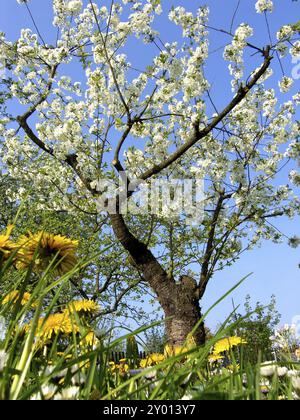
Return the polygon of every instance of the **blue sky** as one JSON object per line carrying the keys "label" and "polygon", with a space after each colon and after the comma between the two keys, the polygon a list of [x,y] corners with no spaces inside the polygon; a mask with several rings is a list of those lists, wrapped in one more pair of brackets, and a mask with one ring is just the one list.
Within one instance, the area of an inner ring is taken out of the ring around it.
{"label": "blue sky", "polygon": [[[300,271],[298,267],[300,260],[300,249],[295,250],[290,248],[287,244],[277,245],[270,243],[263,243],[261,248],[243,255],[241,259],[232,267],[218,274],[211,283],[203,303],[205,310],[233,285],[243,277],[252,272],[254,273],[238,290],[209,316],[209,325],[213,327],[224,319],[232,309],[232,297],[236,304],[243,303],[246,295],[250,294],[254,302],[268,303],[272,294],[276,296],[278,304],[278,310],[283,315],[282,323],[291,323],[294,316],[300,314],[299,298],[300,294]],[[183,0],[163,0],[162,4],[165,11],[173,6],[183,5],[188,9],[193,10],[198,6],[208,4],[211,10],[210,25],[229,30],[233,14],[237,4],[238,0]],[[30,18],[24,6],[19,5],[16,0],[0,0],[0,30],[6,33],[8,39],[16,39],[22,27],[33,27]],[[221,58],[221,53],[212,53],[206,69],[206,73],[212,86],[212,91],[215,102],[219,106],[226,102],[230,93],[227,65]],[[268,34],[264,16],[255,14],[255,0],[241,0],[239,9],[236,15],[235,24],[246,22],[255,28],[255,36],[251,42],[260,46],[266,45],[268,41]],[[300,3],[289,0],[275,0],[275,10],[273,14],[269,15],[271,32],[274,34],[283,24],[294,23],[299,19]],[[54,43],[55,33],[51,27],[51,0],[31,0],[29,4],[40,30],[47,42]],[[161,36],[164,42],[179,39],[179,31],[165,21],[165,17],[160,17],[155,25],[161,32]],[[294,221],[283,219],[279,221],[275,221],[275,225],[288,236],[300,235],[300,225],[299,218]],[[228,38],[222,34],[212,31],[211,36],[212,51],[227,44]],[[140,66],[149,62],[148,57],[137,53],[133,47],[130,52]],[[290,76],[293,64],[288,60],[283,63],[286,74]],[[254,69],[258,64],[259,56],[250,59],[249,68]],[[279,183],[287,183],[287,172],[280,174]],[[300,90],[300,78],[295,84],[295,92]],[[279,65],[275,63],[275,74],[281,71]],[[107,4],[108,0],[101,0],[100,4]]]}

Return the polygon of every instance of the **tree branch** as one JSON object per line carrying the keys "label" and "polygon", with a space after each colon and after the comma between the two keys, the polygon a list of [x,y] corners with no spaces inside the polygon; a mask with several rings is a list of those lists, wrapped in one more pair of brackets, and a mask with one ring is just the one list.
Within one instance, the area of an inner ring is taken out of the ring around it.
{"label": "tree branch", "polygon": [[125,172],[123,167],[119,159],[119,155],[122,147],[127,138],[131,131],[134,123],[133,121],[129,122],[128,121],[128,125],[122,136],[119,141],[116,148],[113,161],[112,162],[113,166],[114,166],[118,173],[123,172]]}
{"label": "tree branch", "polygon": [[45,143],[36,136],[36,135],[29,126],[27,122],[27,116],[26,118],[27,113],[22,116],[17,116],[16,119],[18,122],[20,126],[31,140],[42,150],[51,155],[54,156],[53,151],[52,149],[47,147]]}
{"label": "tree branch", "polygon": [[89,297],[83,289],[71,278],[70,281],[84,299],[88,300],[90,299]]}
{"label": "tree branch", "polygon": [[205,292],[209,279],[208,277],[209,265],[214,249],[213,245],[215,236],[216,228],[220,214],[222,210],[224,201],[230,197],[230,195],[226,195],[223,191],[219,197],[212,219],[210,228],[208,236],[208,239],[204,255],[204,258],[201,270],[200,281],[198,288],[199,299],[201,299]]}
{"label": "tree branch", "polygon": [[59,64],[55,64],[57,65],[52,66],[50,71],[49,78],[46,89],[44,92],[36,102],[21,116],[17,118],[22,121],[26,121],[29,117],[33,115],[39,105],[41,105],[47,98],[51,91],[53,84],[53,79],[55,76]]}
{"label": "tree branch", "polygon": [[129,286],[122,291],[120,293],[118,296],[117,295],[115,301],[113,304],[110,308],[103,311],[98,312],[92,319],[93,320],[97,319],[98,317],[108,315],[113,313],[117,311],[119,305],[123,299],[125,295],[129,292],[134,288],[138,286],[140,282],[140,280]]}
{"label": "tree branch", "polygon": [[[252,213],[245,217],[237,223],[223,235],[219,242],[221,244],[218,248],[214,247],[216,248],[212,251],[216,251],[216,254],[213,259],[207,276],[209,282],[209,280],[213,274],[216,265],[225,246],[227,241],[234,230],[235,230],[240,226],[246,222],[251,220],[252,219],[256,216],[256,213]],[[277,212],[276,212],[260,216],[261,219],[266,219],[279,217],[285,214],[284,213],[283,211],[279,211]]]}
{"label": "tree branch", "polygon": [[96,23],[103,46],[105,57],[107,61],[107,63],[112,74],[113,80],[118,93],[121,101],[125,109],[129,122],[131,118],[130,110],[127,104],[119,86],[115,72],[115,71],[111,63],[111,60],[108,54],[106,46],[106,41],[103,36],[99,22],[97,16],[94,6],[94,5],[91,0],[90,1],[90,3],[92,10]]}
{"label": "tree branch", "polygon": [[119,266],[115,266],[107,277],[102,286],[100,288],[100,283],[99,278],[100,274],[98,272],[97,278],[96,285],[97,283],[97,288],[92,298],[92,300],[95,300],[100,294],[104,293],[108,289],[112,282],[111,281],[113,276],[115,272]]}
{"label": "tree branch", "polygon": [[189,140],[181,146],[164,161],[159,164],[154,166],[142,174],[140,178],[142,180],[146,180],[159,173],[163,170],[167,168],[175,162],[199,141],[208,135],[245,97],[248,93],[256,84],[261,77],[262,77],[269,67],[273,57],[269,55],[270,50],[268,46],[265,50],[265,59],[263,64],[259,70],[254,75],[251,79],[245,86],[241,86],[237,94],[227,106],[213,119],[211,123],[202,130],[199,131],[198,124],[194,124],[194,129]]}
{"label": "tree branch", "polygon": [[170,287],[174,287],[175,283],[174,279],[169,276],[152,253],[145,244],[138,240],[129,230],[122,215],[116,212],[116,214],[111,214],[110,218],[115,235],[124,248],[129,254],[131,258],[131,264],[137,268],[143,275],[143,277],[154,291],[160,300],[170,300]]}

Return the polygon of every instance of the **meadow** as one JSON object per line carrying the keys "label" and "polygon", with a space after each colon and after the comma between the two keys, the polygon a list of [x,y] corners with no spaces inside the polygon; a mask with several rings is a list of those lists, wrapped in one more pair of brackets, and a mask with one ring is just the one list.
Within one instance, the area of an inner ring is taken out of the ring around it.
{"label": "meadow", "polygon": [[[2,290],[0,306],[0,399],[12,400],[169,400],[296,400],[300,398],[300,364],[288,342],[277,349],[276,360],[264,360],[264,348],[260,348],[257,363],[250,363],[246,356],[248,346],[252,344],[241,337],[232,335],[232,331],[237,331],[244,318],[232,323],[232,314],[216,332],[209,337],[204,346],[196,346],[192,330],[184,346],[178,347],[166,345],[163,352],[150,353],[143,344],[143,333],[159,324],[146,325],[135,331],[127,331],[124,335],[116,336],[113,327],[104,332],[97,331],[97,313],[100,307],[94,300],[81,299],[65,301],[65,290],[70,279],[88,261],[76,261],[73,247],[75,243],[66,238],[43,233],[21,238],[16,244],[9,239],[13,227],[9,227],[6,233],[0,235],[1,269],[0,277],[4,281],[8,276],[11,280],[9,290]],[[112,355],[121,348],[125,348],[125,358],[113,360]],[[242,280],[209,310],[212,311],[241,284]],[[44,253],[50,242],[55,253]],[[140,358],[140,349],[144,350],[144,358]],[[205,321],[206,313],[201,321]]]}

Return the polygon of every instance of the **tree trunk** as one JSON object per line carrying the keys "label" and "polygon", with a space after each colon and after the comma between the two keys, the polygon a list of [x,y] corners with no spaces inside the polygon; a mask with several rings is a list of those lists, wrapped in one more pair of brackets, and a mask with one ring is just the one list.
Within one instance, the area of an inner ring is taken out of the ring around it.
{"label": "tree trunk", "polygon": [[172,292],[170,291],[172,298],[162,302],[162,307],[165,313],[167,319],[166,324],[166,330],[169,344],[172,346],[182,346],[186,340],[188,335],[192,332],[197,324],[199,324],[193,335],[196,345],[203,345],[205,342],[205,328],[203,322],[199,323],[202,316],[198,298],[197,295],[197,285],[194,279],[183,275],[180,282],[176,284]]}
{"label": "tree trunk", "polygon": [[[152,253],[145,244],[138,240],[128,229],[121,214],[109,215],[113,229],[116,236],[124,248],[129,253],[131,262],[139,271],[155,293],[166,317],[166,330],[169,344],[175,346],[182,346],[188,335],[194,328],[201,318],[201,312],[199,304],[199,293],[196,281],[190,277],[186,276],[182,276],[180,282],[176,283],[173,277],[169,276]],[[205,341],[205,333],[204,324],[201,323],[194,334],[194,338],[197,345],[202,345]]]}

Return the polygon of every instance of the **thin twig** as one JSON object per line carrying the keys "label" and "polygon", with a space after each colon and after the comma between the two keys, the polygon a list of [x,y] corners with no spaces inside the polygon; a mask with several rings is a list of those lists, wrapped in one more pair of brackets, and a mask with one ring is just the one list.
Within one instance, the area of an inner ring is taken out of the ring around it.
{"label": "thin twig", "polygon": [[32,13],[29,7],[27,2],[25,2],[25,7],[26,7],[31,19],[36,30],[38,34],[38,35],[43,43],[45,47],[46,44],[42,36],[40,31],[39,30]]}

